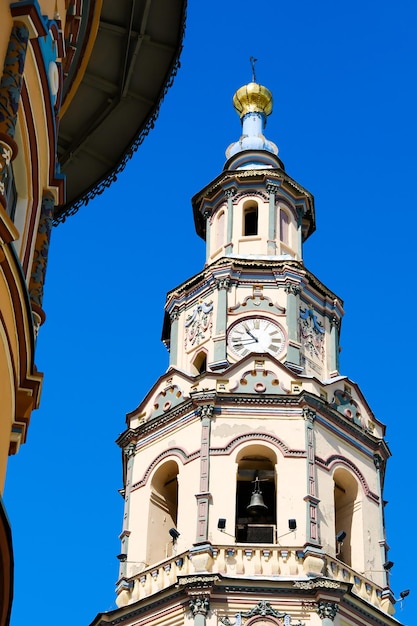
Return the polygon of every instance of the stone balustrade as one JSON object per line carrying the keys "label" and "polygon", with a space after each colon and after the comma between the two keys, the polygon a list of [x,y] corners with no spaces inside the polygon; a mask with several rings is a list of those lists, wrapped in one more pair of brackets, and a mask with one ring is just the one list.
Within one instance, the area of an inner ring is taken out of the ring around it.
{"label": "stone balustrade", "polygon": [[192,550],[173,557],[125,578],[119,581],[117,604],[122,607],[154,594],[176,583],[179,577],[204,572],[236,577],[251,577],[260,576],[268,578],[311,580],[311,560],[320,563],[321,571],[317,571],[314,575],[345,582],[352,585],[352,592],[390,615],[394,612],[390,594],[387,590],[354,571],[336,558],[326,555],[322,558],[317,556],[311,557],[302,548],[298,549],[273,545],[254,546],[246,544],[216,546],[207,545],[205,550],[201,550],[196,553]]}

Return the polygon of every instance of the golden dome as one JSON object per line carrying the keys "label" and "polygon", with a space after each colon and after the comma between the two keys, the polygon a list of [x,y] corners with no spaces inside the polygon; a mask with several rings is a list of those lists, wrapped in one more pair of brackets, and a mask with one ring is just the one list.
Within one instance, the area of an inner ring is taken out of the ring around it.
{"label": "golden dome", "polygon": [[266,87],[254,82],[252,82],[239,88],[234,95],[233,100],[233,104],[235,109],[241,117],[250,112],[260,112],[268,116],[272,111],[272,105],[273,103],[272,94]]}

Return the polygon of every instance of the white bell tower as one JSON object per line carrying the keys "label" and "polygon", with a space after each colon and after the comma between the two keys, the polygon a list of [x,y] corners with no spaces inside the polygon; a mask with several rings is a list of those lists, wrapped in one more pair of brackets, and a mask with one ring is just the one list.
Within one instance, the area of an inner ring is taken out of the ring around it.
{"label": "white bell tower", "polygon": [[304,266],[302,244],[315,230],[314,196],[286,173],[276,145],[263,136],[267,117],[272,111],[271,91],[254,81],[236,91],[233,102],[242,122],[242,136],[226,150],[227,161],[220,175],[192,198],[196,233],[206,241],[206,264],[200,273],[167,293],[163,338],[170,352],[170,365],[134,411],[127,416],[128,427],[117,441],[123,450],[125,510],[121,537],[120,572],[117,588],[119,610],[98,617],[94,623],[179,625],[190,619],[198,626],[306,625],[347,626],[358,624],[394,626],[394,600],[391,592],[382,493],[386,461],[390,454],[384,439],[384,426],[372,413],[359,387],[340,372],[338,355],[343,301]]}

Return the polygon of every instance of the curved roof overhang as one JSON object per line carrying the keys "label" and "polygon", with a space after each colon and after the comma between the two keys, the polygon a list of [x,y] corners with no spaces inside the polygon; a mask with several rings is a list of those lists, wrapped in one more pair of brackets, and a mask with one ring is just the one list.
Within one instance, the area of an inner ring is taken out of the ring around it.
{"label": "curved roof overhang", "polygon": [[187,0],[133,0],[122,2],[91,0],[83,3],[80,15],[67,15],[68,35],[73,38],[71,61],[66,64],[58,142],[58,158],[62,172],[66,177],[66,203],[55,209],[54,224],[62,222],[112,183],[153,126],[158,114],[161,102],[178,69],[185,24]]}

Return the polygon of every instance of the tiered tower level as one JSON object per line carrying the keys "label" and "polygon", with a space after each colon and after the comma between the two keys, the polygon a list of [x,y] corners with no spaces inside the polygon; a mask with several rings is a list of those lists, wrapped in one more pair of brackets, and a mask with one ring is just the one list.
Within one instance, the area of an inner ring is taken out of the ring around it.
{"label": "tiered tower level", "polygon": [[117,440],[123,450],[125,507],[116,611],[98,616],[95,623],[152,624],[182,624],[193,619],[197,626],[250,626],[255,622],[290,625],[394,625],[394,601],[390,588],[382,493],[385,465],[390,454],[384,439],[384,426],[373,414],[358,386],[339,371],[339,338],[344,303],[303,265],[303,243],[315,230],[314,196],[286,173],[276,147],[263,136],[266,120],[272,109],[272,94],[254,81],[236,91],[233,102],[242,122],[242,136],[227,149],[227,161],[220,175],[192,198],[196,231],[207,243],[206,264],[203,270],[167,294],[163,338],[170,352],[170,365],[135,410],[127,416],[127,429]]}

